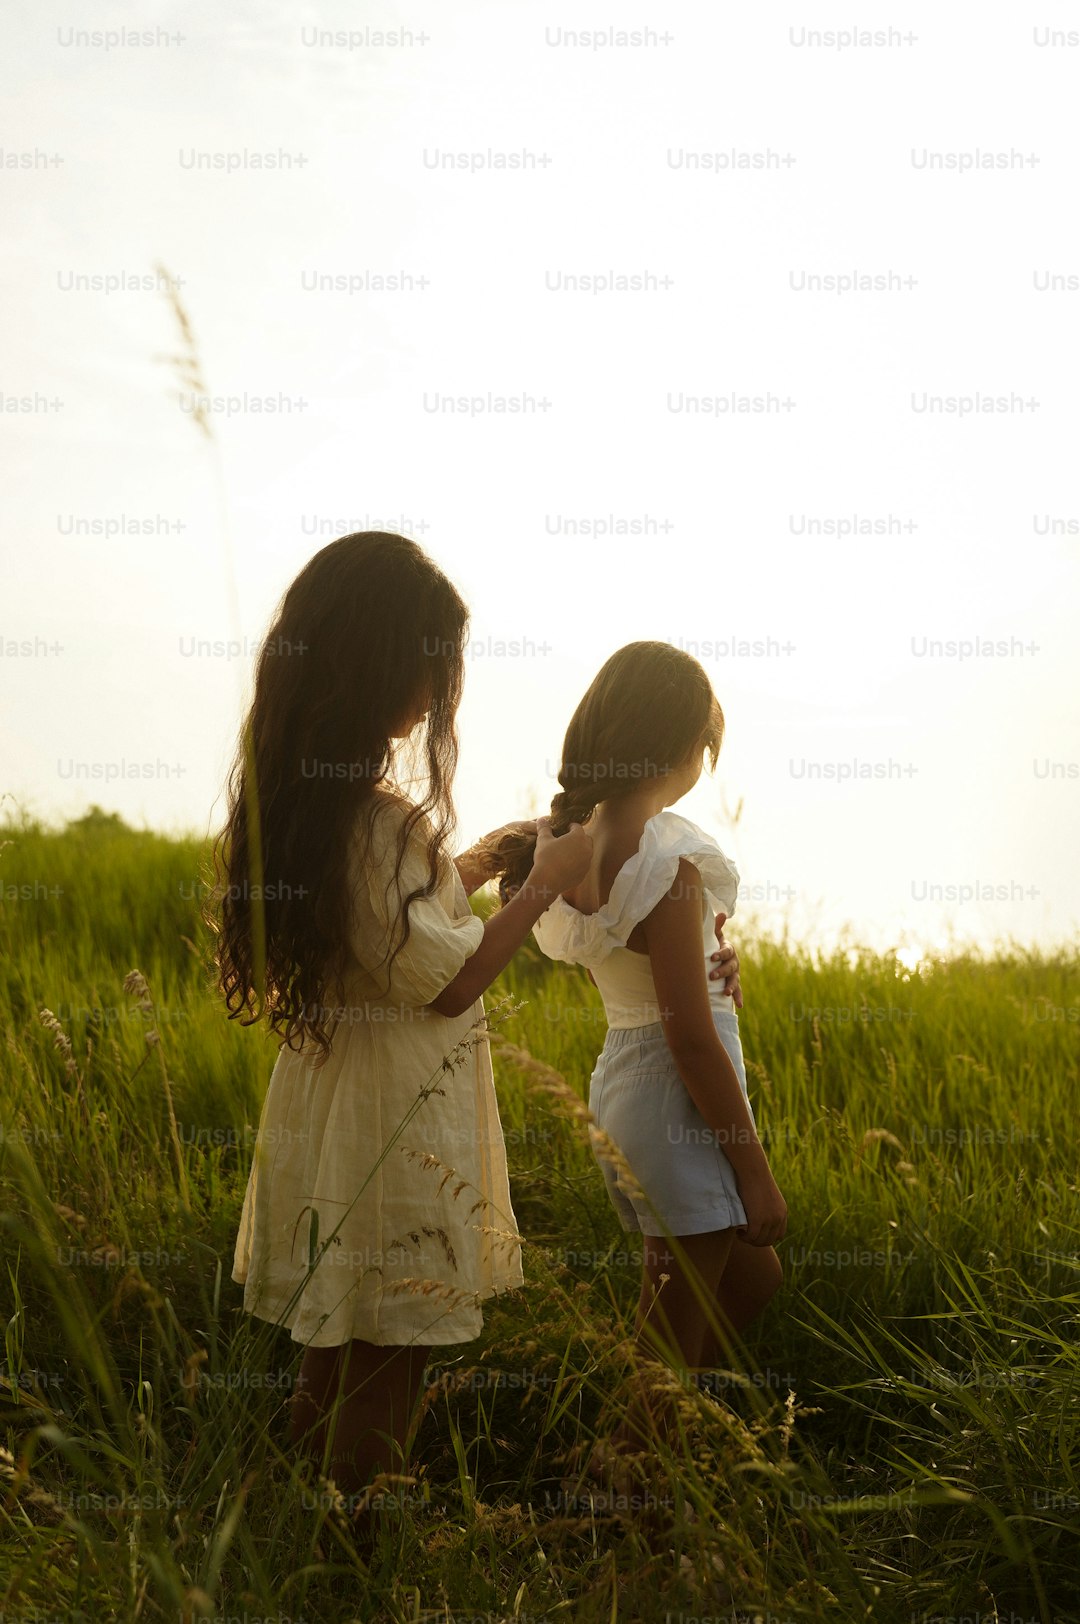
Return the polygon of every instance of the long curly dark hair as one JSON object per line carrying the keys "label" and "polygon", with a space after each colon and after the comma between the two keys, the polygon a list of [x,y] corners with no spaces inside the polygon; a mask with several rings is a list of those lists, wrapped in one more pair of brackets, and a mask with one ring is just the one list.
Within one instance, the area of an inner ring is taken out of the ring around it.
{"label": "long curly dark hair", "polygon": [[394,778],[398,738],[426,709],[426,721],[409,738],[410,753],[421,770],[422,796],[410,795],[400,836],[395,882],[414,826],[423,819],[429,881],[406,897],[398,940],[373,945],[369,970],[385,967],[408,940],[411,901],[434,893],[455,819],[450,796],[458,750],[455,716],[462,688],[469,611],[454,587],[416,543],[400,535],[371,531],[342,536],[317,552],[286,591],[257,660],[254,697],[244,722],[229,779],[227,820],[214,845],[215,886],[209,915],[217,937],[217,980],[231,1018],[250,1026],[263,1017],[289,1048],[318,1047],[317,1065],[330,1054],[334,1005],[342,1003],[350,920],[349,855],[363,809],[378,789],[401,797]]}
{"label": "long curly dark hair", "polygon": [[[695,658],[667,642],[642,640],[623,646],[605,662],[577,707],[566,731],[558,778],[562,788],[551,801],[552,833],[564,834],[572,822],[587,824],[597,804],[638,788],[651,778],[660,778],[685,763],[696,749],[708,754],[711,768],[715,768],[724,733],[724,715],[703,666]],[[508,833],[488,853],[492,873],[501,877],[499,889],[503,901],[526,879],[533,860],[535,838]]]}

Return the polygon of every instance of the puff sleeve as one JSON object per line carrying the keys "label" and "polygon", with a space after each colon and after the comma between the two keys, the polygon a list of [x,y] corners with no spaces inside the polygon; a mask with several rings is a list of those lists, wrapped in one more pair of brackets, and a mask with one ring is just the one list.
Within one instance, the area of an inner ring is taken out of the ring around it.
{"label": "puff sleeve", "polygon": [[681,858],[693,863],[701,875],[706,907],[731,917],[735,909],[739,877],[735,864],[722,852],[714,839],[689,820],[667,809],[647,820],[638,851],[627,860],[616,877],[605,905],[592,915],[581,914],[559,897],[533,928],[539,946],[547,956],[593,968],[604,961],[615,947],[624,947],[635,925],[647,917],[673,886]]}
{"label": "puff sleeve", "polygon": [[412,1007],[428,1005],[456,975],[484,938],[484,922],[472,912],[460,882],[447,859],[436,895],[415,898],[408,907],[409,937],[389,968],[389,989],[385,959],[399,938],[401,913],[408,893],[427,883],[426,825],[422,820],[413,825],[396,884],[394,874],[401,829],[408,809],[387,797],[380,797],[379,804],[367,812],[367,836],[356,843],[351,868],[352,896],[352,949],[359,963],[367,969],[382,1001]]}

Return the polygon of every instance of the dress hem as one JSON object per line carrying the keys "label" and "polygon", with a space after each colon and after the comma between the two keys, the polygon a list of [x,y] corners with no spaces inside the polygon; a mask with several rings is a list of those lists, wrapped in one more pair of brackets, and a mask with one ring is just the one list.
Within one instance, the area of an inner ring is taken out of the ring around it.
{"label": "dress hem", "polygon": [[[481,1325],[474,1331],[457,1335],[432,1337],[420,1335],[413,1336],[408,1342],[387,1339],[352,1337],[345,1340],[363,1340],[374,1346],[453,1346],[474,1340],[482,1329],[482,1311],[479,1304],[524,1288],[525,1280],[497,1287],[493,1286],[473,1292],[479,1300],[474,1311],[481,1316]],[[322,1342],[318,1340],[318,1332],[308,1339],[297,1335],[294,1329],[280,1314],[243,1305],[243,1312],[263,1322],[288,1331],[291,1339],[299,1348],[318,1347],[336,1347],[345,1345],[341,1341],[333,1340]],[[235,1274],[231,1277],[235,1284],[246,1285],[246,1278],[240,1281]]]}

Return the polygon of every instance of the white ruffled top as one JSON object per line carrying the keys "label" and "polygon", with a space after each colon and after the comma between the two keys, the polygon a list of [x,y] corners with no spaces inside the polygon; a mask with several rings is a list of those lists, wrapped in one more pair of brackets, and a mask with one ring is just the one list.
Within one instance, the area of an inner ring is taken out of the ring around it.
{"label": "white ruffled top", "polygon": [[[661,1018],[649,955],[628,949],[626,943],[635,926],[648,916],[675,882],[680,859],[688,859],[700,873],[704,892],[702,927],[703,952],[707,960],[716,948],[715,914],[722,912],[730,918],[735,909],[739,877],[737,869],[711,836],[687,819],[667,808],[646,821],[638,850],[621,866],[604,905],[590,916],[579,912],[560,895],[533,926],[537,944],[549,958],[585,965],[590,970],[603,999],[609,1028],[624,1028],[650,1024]],[[733,1007],[724,982],[707,980],[710,1000],[727,1009]]]}

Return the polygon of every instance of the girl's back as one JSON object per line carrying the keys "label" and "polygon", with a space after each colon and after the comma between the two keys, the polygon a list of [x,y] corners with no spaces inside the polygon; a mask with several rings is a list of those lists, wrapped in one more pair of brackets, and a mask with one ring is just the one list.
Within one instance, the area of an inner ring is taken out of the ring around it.
{"label": "girl's back", "polygon": [[[607,808],[599,807],[589,824],[594,840],[594,863],[582,882],[556,897],[533,929],[538,943],[547,956],[585,965],[603,998],[608,1026],[614,1029],[643,1025],[660,1019],[659,1001],[645,934],[645,921],[663,897],[677,889],[682,864],[692,865],[701,881],[701,954],[704,965],[715,948],[714,918],[719,912],[728,917],[734,912],[739,873],[712,838],[692,822],[667,807],[647,816],[604,818]],[[709,1000],[715,1009],[730,1010],[732,1006],[724,981],[706,979]]]}
{"label": "girl's back", "polygon": [[[593,916],[607,904],[613,884],[624,866],[639,850],[647,819],[642,814],[628,819],[602,815],[604,808],[598,808],[589,828],[593,836],[593,860],[589,871],[580,883],[563,894],[564,900],[580,914]],[[625,944],[632,950],[646,952],[643,929],[637,924]]]}

